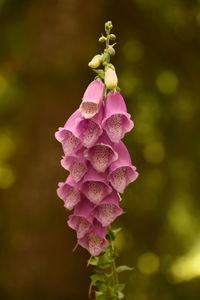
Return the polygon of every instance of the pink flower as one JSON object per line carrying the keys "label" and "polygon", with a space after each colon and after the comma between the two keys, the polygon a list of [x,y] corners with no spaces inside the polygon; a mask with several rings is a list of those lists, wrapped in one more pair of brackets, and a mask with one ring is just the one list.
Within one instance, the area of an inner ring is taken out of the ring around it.
{"label": "pink flower", "polygon": [[64,205],[68,210],[72,210],[76,204],[80,201],[80,193],[78,187],[78,186],[73,180],[71,176],[69,175],[66,180],[65,182],[61,182],[58,184],[57,195],[64,201]]}
{"label": "pink flower", "polygon": [[101,135],[103,131],[101,125],[102,120],[103,116],[103,105],[102,105],[100,110],[99,111],[94,117],[90,119],[80,118],[76,123],[76,133],[81,141],[82,145],[88,148],[93,146]]}
{"label": "pink flower", "polygon": [[94,146],[84,151],[84,157],[88,159],[92,165],[94,169],[98,172],[105,172],[109,165],[113,162],[118,159],[118,154],[114,151],[113,146],[113,144],[108,137],[106,133],[103,133]]}
{"label": "pink flower", "polygon": [[116,143],[114,148],[117,153],[118,153],[119,157],[116,161],[112,163],[109,169],[109,172],[108,179],[111,184],[115,190],[121,193],[123,193],[123,192],[127,185],[137,179],[138,175],[138,173],[135,166],[132,166],[131,159],[128,151],[124,143],[120,142]]}
{"label": "pink flower", "polygon": [[59,127],[59,129],[55,134],[56,139],[61,143],[62,143],[63,150],[65,154],[65,155],[69,155],[75,151],[79,150],[82,146],[81,144],[81,140],[79,139],[77,134],[76,127],[77,120],[79,120],[81,116],[80,111],[78,110],[76,110],[70,117],[65,124],[64,127]]}
{"label": "pink flower", "polygon": [[64,156],[61,161],[61,165],[64,166],[62,167],[69,171],[71,176],[75,182],[79,182],[85,174],[87,171],[87,165],[85,160],[83,156],[83,149],[82,149],[78,151],[69,155],[70,156]]}
{"label": "pink flower", "polygon": [[92,203],[96,204],[102,201],[103,199],[104,198],[112,192],[112,188],[110,187],[108,182],[107,179],[107,173],[99,173],[96,171],[91,167],[88,170],[88,171],[84,177],[82,182],[81,191]]}
{"label": "pink flower", "polygon": [[80,111],[83,117],[87,119],[89,119],[95,116],[99,111],[102,104],[104,91],[104,87],[103,83],[99,80],[95,80],[90,83],[85,92],[83,97],[82,102],[80,106]]}
{"label": "pink flower", "polygon": [[92,214],[91,214],[94,208],[94,205],[83,196],[81,200],[76,206],[73,214],[69,216],[68,224],[72,229],[76,230],[78,239],[82,238],[88,232],[93,228],[93,222],[94,218]]}
{"label": "pink flower", "polygon": [[103,227],[106,227],[110,225],[117,217],[123,213],[123,211],[119,206],[119,197],[117,193],[118,192],[113,191],[112,194],[109,195],[100,202],[95,208],[93,212],[93,216],[101,223]]}
{"label": "pink flower", "polygon": [[122,98],[121,94],[115,91],[112,91],[108,93],[106,100],[105,109],[105,113],[104,118],[102,122],[102,126],[105,130],[107,133],[112,142],[117,142],[124,137],[125,133],[131,130],[134,126],[132,120],[130,119],[131,115],[127,113],[127,110],[126,105],[123,98]]}
{"label": "pink flower", "polygon": [[83,238],[78,239],[78,242],[82,247],[87,249],[92,256],[98,256],[102,251],[102,250],[108,243],[105,237],[106,233],[106,229],[102,227],[102,225],[97,221],[96,221],[93,226],[88,233],[85,234]]}

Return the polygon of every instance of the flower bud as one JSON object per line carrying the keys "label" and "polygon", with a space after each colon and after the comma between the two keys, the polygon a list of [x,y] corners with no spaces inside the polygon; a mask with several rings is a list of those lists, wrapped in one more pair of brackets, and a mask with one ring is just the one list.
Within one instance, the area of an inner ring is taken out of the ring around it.
{"label": "flower bud", "polygon": [[109,46],[107,52],[108,50],[108,52],[110,56],[114,56],[115,54],[115,49],[111,46]]}
{"label": "flower bud", "polygon": [[111,30],[113,27],[112,23],[113,22],[109,21],[105,23],[105,30],[106,32]]}
{"label": "flower bud", "polygon": [[109,37],[109,39],[114,41],[116,38],[115,34],[110,34]]}
{"label": "flower bud", "polygon": [[102,36],[99,38],[99,42],[102,43],[106,41],[108,39],[106,37]]}
{"label": "flower bud", "polygon": [[108,68],[105,73],[105,84],[108,89],[114,89],[116,88],[118,84],[118,80],[115,70],[111,69],[113,68]]}
{"label": "flower bud", "polygon": [[101,63],[101,57],[102,59],[101,55],[96,55],[96,57],[95,55],[89,63],[88,66],[91,68],[95,68],[99,67],[99,66]]}

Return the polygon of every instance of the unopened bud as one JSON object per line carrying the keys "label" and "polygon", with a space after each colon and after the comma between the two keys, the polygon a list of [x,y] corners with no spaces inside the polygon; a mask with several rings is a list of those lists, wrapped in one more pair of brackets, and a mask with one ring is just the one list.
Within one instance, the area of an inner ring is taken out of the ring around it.
{"label": "unopened bud", "polygon": [[102,36],[99,38],[99,42],[102,43],[106,41],[108,39],[106,37]]}
{"label": "unopened bud", "polygon": [[109,46],[107,52],[108,50],[108,52],[110,56],[114,56],[115,54],[115,49],[111,46]]}
{"label": "unopened bud", "polygon": [[109,21],[105,23],[105,31],[108,32],[113,28],[112,22],[110,21]]}
{"label": "unopened bud", "polygon": [[101,63],[102,56],[100,55],[96,55],[96,57],[95,55],[89,63],[88,66],[91,68],[95,68],[99,67],[99,66]]}
{"label": "unopened bud", "polygon": [[110,34],[109,37],[109,39],[114,41],[116,38],[115,34]]}
{"label": "unopened bud", "polygon": [[113,68],[108,68],[105,73],[105,84],[108,89],[114,89],[116,88],[118,84],[118,80],[115,70],[111,69]]}

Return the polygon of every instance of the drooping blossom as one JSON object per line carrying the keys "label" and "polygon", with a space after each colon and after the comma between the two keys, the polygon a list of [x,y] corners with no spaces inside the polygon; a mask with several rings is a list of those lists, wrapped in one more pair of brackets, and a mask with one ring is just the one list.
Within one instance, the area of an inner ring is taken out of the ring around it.
{"label": "drooping blossom", "polygon": [[94,222],[93,228],[90,229],[82,238],[78,239],[78,242],[80,245],[88,250],[92,256],[97,256],[101,253],[103,248],[108,244],[108,242],[105,237],[106,235],[106,228],[101,225],[96,219]]}
{"label": "drooping blossom", "polygon": [[126,147],[123,142],[117,142],[119,143],[115,143],[114,149],[118,154],[118,159],[111,164],[109,168],[109,172],[108,179],[114,189],[121,193],[123,193],[127,185],[137,179],[138,175],[139,175],[137,171],[135,166],[133,166],[131,160],[130,155]]}
{"label": "drooping blossom", "polygon": [[84,178],[82,182],[81,190],[82,192],[92,203],[97,204],[101,202],[104,198],[112,192],[112,189],[107,179],[107,173],[99,173],[96,171],[91,167],[90,167]]}
{"label": "drooping blossom", "polygon": [[103,227],[106,227],[110,225],[117,217],[123,213],[123,211],[119,206],[119,197],[116,191],[113,191],[112,194],[111,194],[106,197],[94,208],[93,213],[94,217],[101,223]]}
{"label": "drooping blossom", "polygon": [[68,210],[72,210],[79,201],[80,201],[81,197],[80,191],[79,191],[77,183],[76,184],[70,175],[69,175],[66,180],[65,182],[60,182],[58,185],[57,193],[60,198],[64,201],[64,205]]}
{"label": "drooping blossom", "polygon": [[133,127],[133,121],[130,119],[131,117],[129,113],[127,113],[127,110],[125,102],[123,98],[119,92],[115,91],[112,91],[108,93],[106,100],[105,107],[105,111],[104,118],[102,122],[102,126],[103,128],[107,133],[112,142],[117,142],[119,141],[124,137],[125,133],[129,132]]}
{"label": "drooping blossom", "polygon": [[118,159],[118,154],[114,149],[113,143],[110,140],[106,133],[103,133],[99,139],[96,142],[94,146],[84,151],[84,157],[88,159],[93,167],[97,172],[105,172],[107,168],[108,168],[110,164]]}
{"label": "drooping blossom", "polygon": [[86,173],[88,168],[87,165],[86,161],[84,158],[83,154],[83,150],[82,149],[75,152],[73,153],[68,156],[63,156],[61,163],[62,167],[69,171],[71,176],[75,182],[79,182],[85,174]]}
{"label": "drooping blossom", "polygon": [[95,116],[99,111],[101,107],[103,101],[104,87],[103,83],[99,80],[95,80],[91,82],[87,88],[83,96],[82,102],[80,106],[80,111],[84,118],[89,119]]}

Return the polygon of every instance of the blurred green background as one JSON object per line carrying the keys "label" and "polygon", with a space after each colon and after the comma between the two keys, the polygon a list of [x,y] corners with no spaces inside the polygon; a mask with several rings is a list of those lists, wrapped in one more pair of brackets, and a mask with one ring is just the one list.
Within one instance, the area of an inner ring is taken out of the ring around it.
{"label": "blurred green background", "polygon": [[125,140],[132,155],[133,162],[138,168],[140,175],[137,181],[128,187],[123,197],[122,207],[127,211],[115,224],[124,227],[117,241],[120,256],[118,263],[131,265],[135,268],[133,272],[121,276],[121,281],[127,281],[126,300],[200,300],[200,239],[199,178],[200,144],[199,134],[200,86],[200,0],[108,0],[104,1],[62,0],[53,1],[45,0],[0,0],[0,189],[0,300],[37,300],[49,299],[86,300],[90,274],[92,270],[86,267],[86,260],[90,257],[84,249],[78,248],[73,255],[71,250],[76,242],[74,232],[66,226],[67,213],[55,193],[57,182],[65,179],[66,174],[59,163],[62,153],[60,145],[54,138],[54,133],[78,106],[87,84],[93,79],[94,75],[87,65],[90,59],[103,49],[97,42],[106,20],[112,20],[117,38],[116,55],[113,60],[119,77],[119,84],[135,123],[135,129],[126,136]]}

